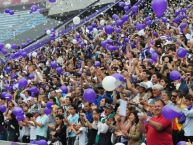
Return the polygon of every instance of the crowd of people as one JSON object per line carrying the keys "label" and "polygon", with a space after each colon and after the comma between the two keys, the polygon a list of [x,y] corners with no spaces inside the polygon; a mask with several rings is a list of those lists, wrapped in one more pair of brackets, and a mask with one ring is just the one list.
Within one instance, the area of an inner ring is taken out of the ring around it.
{"label": "crowd of people", "polygon": [[[1,73],[1,93],[0,106],[6,106],[5,110],[0,112],[0,139],[14,142],[33,143],[36,141],[44,140],[53,145],[57,143],[63,145],[122,145],[145,145],[176,145],[180,142],[189,145],[193,142],[193,62],[192,58],[193,44],[193,2],[186,0],[170,1],[164,18],[157,19],[150,7],[150,3],[145,3],[139,7],[138,12],[128,17],[128,20],[120,24],[119,20],[125,12],[123,8],[119,7],[119,11],[115,11],[116,15],[112,16],[109,12],[99,16],[91,22],[73,31],[66,35],[51,42],[35,52],[31,53],[27,57],[8,61]],[[103,88],[102,82],[105,77],[116,73],[121,74],[124,78],[121,85],[112,91],[108,91]],[[162,109],[168,105],[174,107],[182,114],[178,117],[169,119],[162,114]],[[94,102],[89,102],[83,98],[84,89],[92,88],[97,94]],[[22,77],[28,80],[27,87],[21,89],[17,83]],[[14,108],[22,108],[24,115],[22,119],[17,117]],[[114,28],[114,32],[110,35],[105,32],[105,25],[110,25]],[[175,70],[181,74],[178,79],[172,80],[170,73]],[[179,47],[186,51],[185,56],[178,56]],[[146,24],[144,28],[136,27],[137,23]],[[39,89],[35,93],[31,91],[32,86]],[[51,112],[45,111],[50,103]],[[4,94],[11,94],[11,99]]]}

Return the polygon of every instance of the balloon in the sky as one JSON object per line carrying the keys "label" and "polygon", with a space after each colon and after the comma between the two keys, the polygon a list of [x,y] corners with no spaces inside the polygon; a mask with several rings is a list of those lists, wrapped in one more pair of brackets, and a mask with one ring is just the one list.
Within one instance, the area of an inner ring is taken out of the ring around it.
{"label": "balloon in the sky", "polygon": [[4,44],[2,43],[0,43],[0,50],[4,48]]}
{"label": "balloon in the sky", "polygon": [[10,49],[11,47],[11,43],[10,45],[9,43],[5,45],[5,48]]}
{"label": "balloon in the sky", "polygon": [[114,21],[115,19],[115,21],[119,19],[119,16],[117,14],[113,14],[112,17]]}
{"label": "balloon in the sky", "polygon": [[25,89],[23,88],[27,87],[28,83],[26,79],[27,78],[22,77],[24,78],[21,78],[18,82],[18,88],[21,89]]}
{"label": "balloon in the sky", "polygon": [[8,14],[10,10],[11,9],[7,8],[4,10],[4,13]]}
{"label": "balloon in the sky", "polygon": [[14,13],[14,10],[9,10],[9,14],[12,15],[14,15],[15,11]]}
{"label": "balloon in the sky", "polygon": [[113,32],[113,27],[111,25],[107,25],[105,28],[105,32],[108,34],[112,34]]}
{"label": "balloon in the sky", "polygon": [[63,85],[59,88],[63,91],[61,92],[67,94],[68,93],[68,89],[67,86]]}
{"label": "balloon in the sky", "polygon": [[158,18],[162,17],[168,6],[168,4],[167,0],[152,0],[152,4],[151,2],[152,8],[157,17],[160,17]]}
{"label": "balloon in the sky", "polygon": [[47,115],[51,114],[52,110],[46,107],[44,110],[44,113]]}
{"label": "balloon in the sky", "polygon": [[51,30],[47,29],[49,30],[46,30],[46,34],[49,35],[51,34]]}
{"label": "balloon in the sky", "polygon": [[80,17],[77,16],[73,18],[73,23],[76,25],[80,23]]}
{"label": "balloon in the sky", "polygon": [[4,105],[0,105],[0,112],[4,113],[6,110],[6,106]]}
{"label": "balloon in the sky", "polygon": [[13,112],[13,114],[16,116],[24,114],[23,113],[23,112],[22,108],[18,107],[14,107]]}
{"label": "balloon in the sky", "polygon": [[178,71],[174,70],[172,71],[171,71],[169,75],[171,80],[174,81],[181,79],[181,75]]}
{"label": "balloon in the sky", "polygon": [[138,11],[138,6],[136,5],[132,7],[132,11],[133,13],[137,13]]}
{"label": "balloon in the sky", "polygon": [[102,84],[103,88],[107,91],[112,91],[116,89],[119,85],[120,84],[116,84],[117,82],[116,78],[115,78],[112,76],[107,76],[103,79]]}
{"label": "balloon in the sky", "polygon": [[178,57],[183,58],[186,56],[187,52],[187,50],[183,48],[179,48],[177,51],[177,53]]}
{"label": "balloon in the sky", "polygon": [[30,13],[36,12],[38,8],[38,6],[37,5],[33,5],[32,4]]}
{"label": "balloon in the sky", "polygon": [[84,100],[90,103],[94,103],[96,98],[96,94],[94,90],[90,88],[86,89],[85,88],[83,96]]}
{"label": "balloon in the sky", "polygon": [[14,42],[11,46],[12,49],[17,49],[18,47]]}
{"label": "balloon in the sky", "polygon": [[180,141],[176,144],[179,145],[186,145],[187,144],[186,141]]}

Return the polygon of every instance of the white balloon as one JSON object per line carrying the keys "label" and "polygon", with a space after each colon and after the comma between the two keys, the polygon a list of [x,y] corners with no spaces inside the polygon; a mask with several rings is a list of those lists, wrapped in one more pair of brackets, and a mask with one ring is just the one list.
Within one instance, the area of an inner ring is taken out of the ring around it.
{"label": "white balloon", "polygon": [[122,143],[117,143],[114,145],[125,145]]}
{"label": "white balloon", "polygon": [[73,18],[73,23],[76,25],[80,23],[80,17],[77,16]]}
{"label": "white balloon", "polygon": [[36,57],[37,56],[37,52],[33,52],[32,55],[32,57]]}
{"label": "white balloon", "polygon": [[51,30],[47,30],[46,33],[48,35],[52,34],[51,33]]}
{"label": "white balloon", "polygon": [[73,39],[72,42],[73,44],[77,44],[78,43],[76,39]]}
{"label": "white balloon", "polygon": [[103,19],[101,20],[100,21],[100,25],[104,26],[105,24],[105,20]]}
{"label": "white balloon", "polygon": [[115,78],[111,76],[108,76],[104,78],[102,82],[102,84],[103,88],[107,91],[111,91],[115,90],[118,86],[119,84]]}
{"label": "white balloon", "polygon": [[98,34],[98,30],[99,29],[95,28],[94,27],[93,32],[96,36]]}
{"label": "white balloon", "polygon": [[11,48],[11,44],[7,44],[6,43],[5,48],[10,49]]}

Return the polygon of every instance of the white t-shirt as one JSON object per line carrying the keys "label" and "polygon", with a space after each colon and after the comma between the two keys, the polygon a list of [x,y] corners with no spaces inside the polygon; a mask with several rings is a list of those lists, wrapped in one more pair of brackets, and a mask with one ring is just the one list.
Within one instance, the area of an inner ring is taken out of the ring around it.
{"label": "white t-shirt", "polygon": [[80,131],[79,138],[79,145],[86,145],[88,142],[87,133],[88,135],[88,129],[86,127],[82,127],[78,130]]}
{"label": "white t-shirt", "polygon": [[30,140],[36,140],[36,127],[34,125],[30,125]]}

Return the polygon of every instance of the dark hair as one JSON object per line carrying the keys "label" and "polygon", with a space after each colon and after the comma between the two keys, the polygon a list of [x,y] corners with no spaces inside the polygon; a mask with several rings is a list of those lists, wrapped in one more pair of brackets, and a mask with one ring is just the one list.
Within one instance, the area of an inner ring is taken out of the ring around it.
{"label": "dark hair", "polygon": [[164,101],[161,99],[159,99],[154,102],[161,102],[164,107],[166,105]]}
{"label": "dark hair", "polygon": [[134,110],[133,109],[130,113],[130,114],[133,113],[135,117],[135,119],[134,123],[136,123],[136,125],[139,121],[138,115],[138,111]]}
{"label": "dark hair", "polygon": [[57,115],[55,116],[61,120],[65,119],[64,118],[63,115]]}
{"label": "dark hair", "polygon": [[56,110],[62,110],[63,114],[64,113],[64,109],[61,107],[60,107]]}
{"label": "dark hair", "polygon": [[94,112],[94,111],[98,114],[100,114],[100,110],[99,109],[95,109],[91,111]]}
{"label": "dark hair", "polygon": [[34,116],[33,115],[32,113],[28,113],[27,112],[26,117],[30,118]]}

